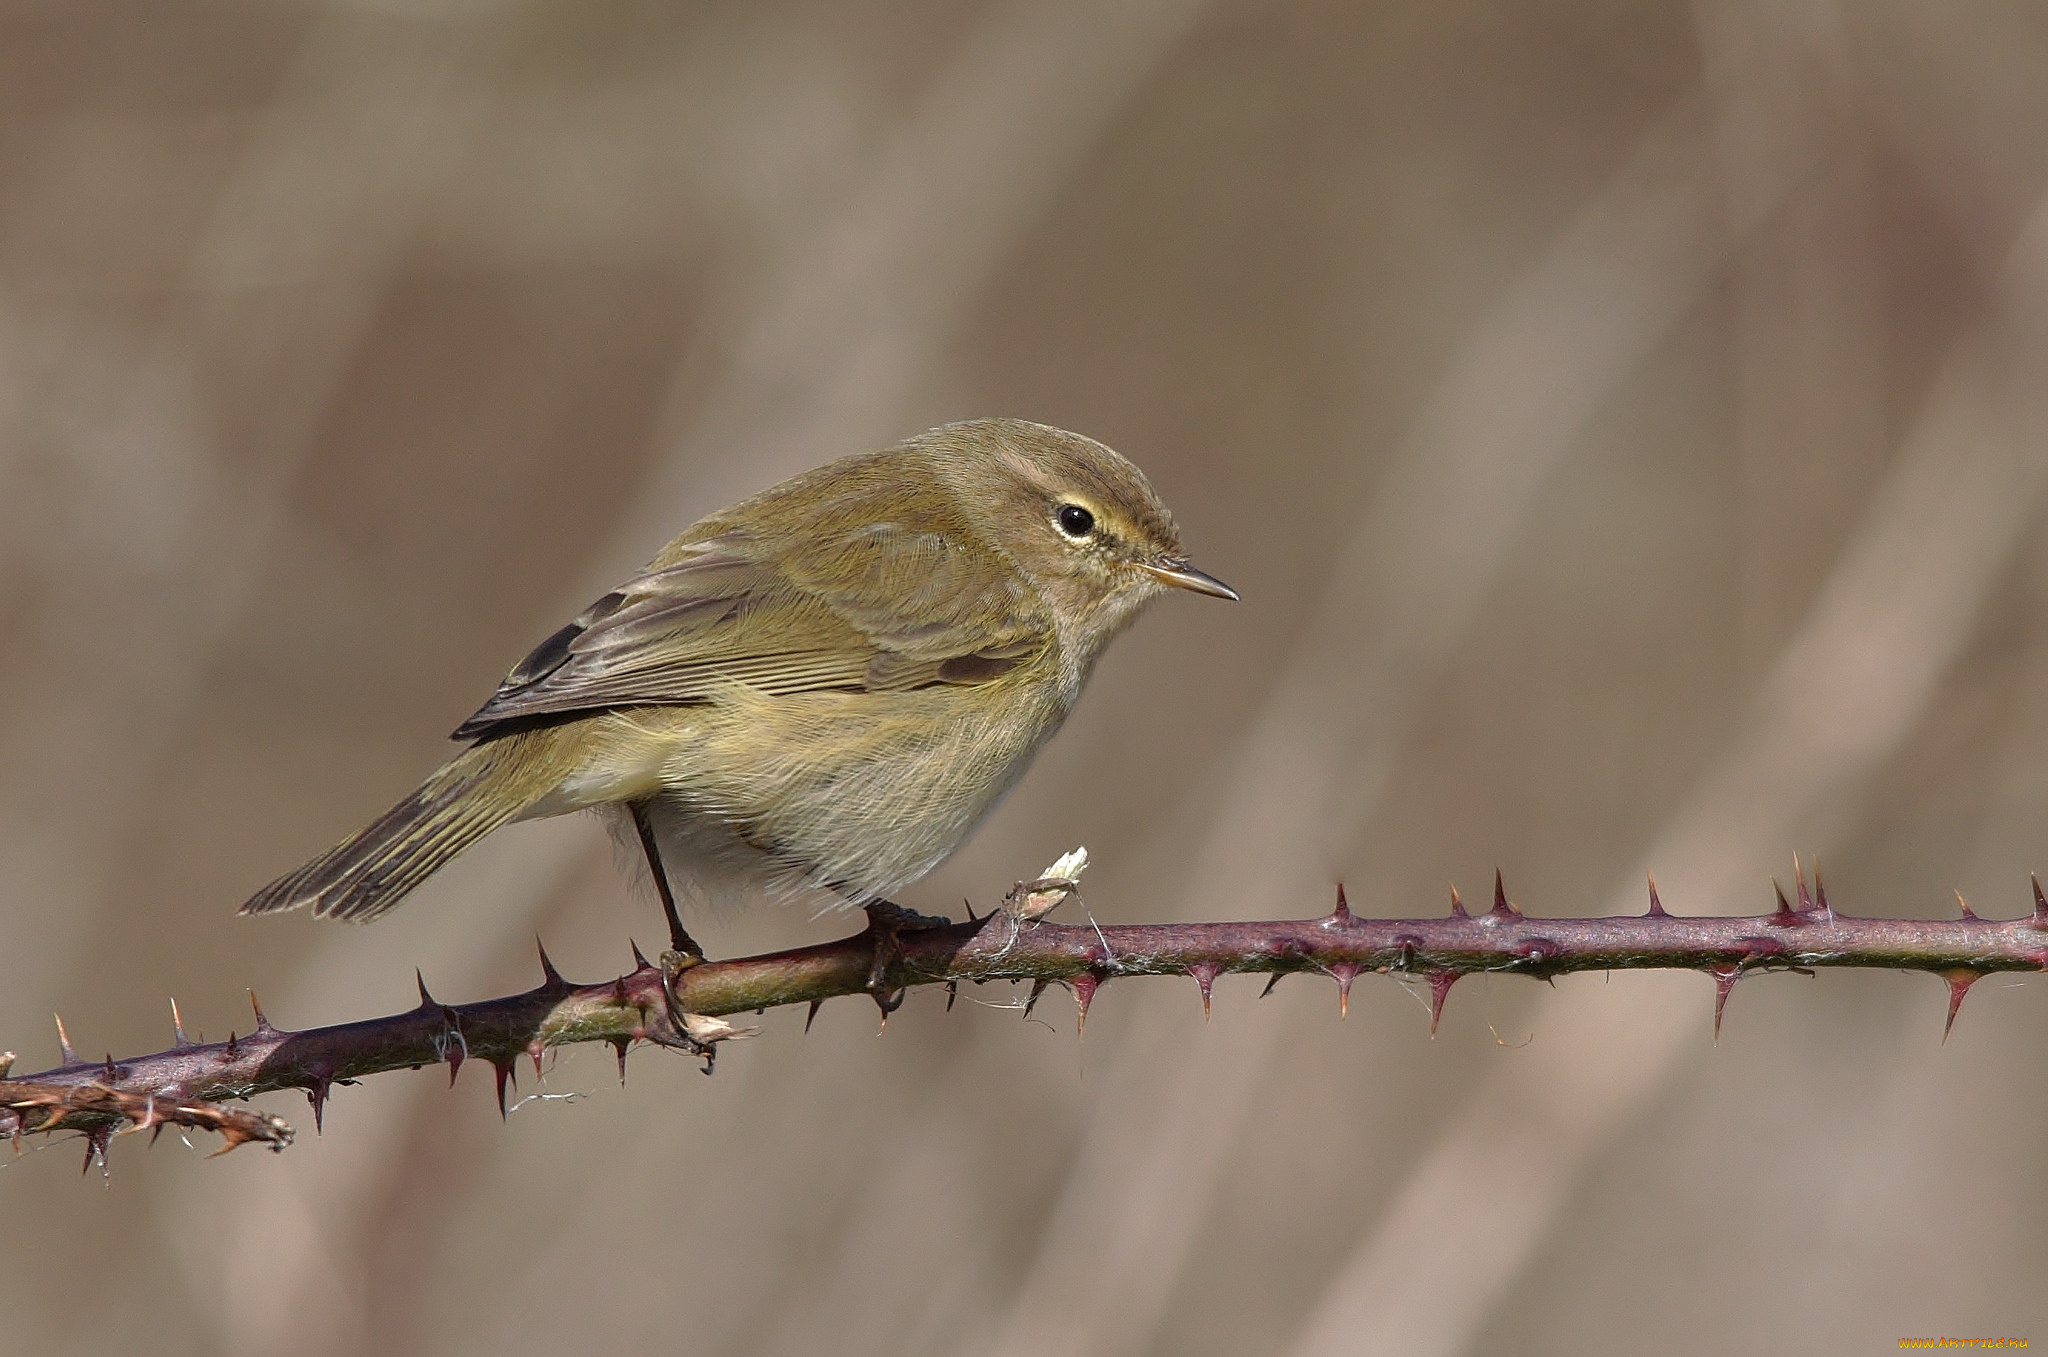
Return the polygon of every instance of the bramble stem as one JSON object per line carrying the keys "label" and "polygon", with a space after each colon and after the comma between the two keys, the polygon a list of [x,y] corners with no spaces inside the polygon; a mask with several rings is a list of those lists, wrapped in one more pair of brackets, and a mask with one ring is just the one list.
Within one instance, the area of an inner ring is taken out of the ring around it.
{"label": "bramble stem", "polygon": [[[81,1130],[98,1150],[117,1128],[149,1124],[139,1114],[224,1129],[212,1102],[293,1087],[308,1092],[317,1122],[331,1086],[385,1071],[447,1062],[453,1074],[468,1057],[494,1066],[501,1109],[519,1056],[539,1064],[548,1047],[610,1041],[620,1054],[641,1041],[714,1057],[718,1043],[749,1034],[719,1019],[747,1011],[866,993],[888,1013],[908,987],[996,980],[1067,984],[1085,1010],[1100,984],[1123,976],[1192,975],[1206,1003],[1213,978],[1226,973],[1323,973],[1337,982],[1342,999],[1360,973],[1428,978],[1437,1014],[1453,981],[1482,971],[1545,978],[1588,970],[1683,969],[1706,971],[1719,981],[1716,1016],[1736,980],[1755,971],[1851,968],[1930,971],[1951,983],[1950,1024],[1970,984],[1988,972],[2048,969],[2048,903],[2036,882],[2034,913],[2008,922],[1965,916],[1951,921],[1852,918],[1831,908],[1822,889],[1810,896],[1802,877],[1797,900],[1768,915],[1679,917],[1664,913],[1651,889],[1651,911],[1643,916],[1552,919],[1526,917],[1509,904],[1497,881],[1493,909],[1428,919],[1370,919],[1351,915],[1341,893],[1333,913],[1313,920],[1093,926],[1022,921],[1002,911],[969,923],[923,926],[900,919],[837,941],[755,957],[692,964],[674,954],[598,984],[570,985],[543,955],[544,983],[529,992],[462,1005],[441,1005],[422,988],[420,1006],[392,1016],[291,1033],[261,1018],[252,1034],[99,1064],[77,1060],[0,1085],[0,1135]],[[288,1142],[290,1130],[259,1135],[250,1122],[229,1138]],[[79,1088],[128,1095],[125,1100],[60,1095]]]}

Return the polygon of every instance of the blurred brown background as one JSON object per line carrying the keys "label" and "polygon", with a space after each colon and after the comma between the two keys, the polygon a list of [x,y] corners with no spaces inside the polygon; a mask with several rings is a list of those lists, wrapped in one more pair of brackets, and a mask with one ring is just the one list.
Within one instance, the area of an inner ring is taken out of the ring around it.
{"label": "blurred brown background", "polygon": [[[1801,850],[1854,913],[2020,912],[2048,823],[2048,16],[2028,0],[1502,4],[500,2],[222,3],[8,0],[0,31],[0,1044],[51,1064],[53,1008],[88,1054],[165,1045],[170,994],[211,1037],[248,1024],[245,984],[289,1027],[409,1006],[414,965],[451,1001],[531,984],[536,931],[572,976],[612,974],[660,923],[594,821],[504,831],[375,929],[231,917],[239,900],[408,790],[512,660],[695,516],[811,464],[969,414],[1018,413],[1098,435],[1144,465],[1241,607],[1169,599],[1110,655],[1074,720],[992,824],[907,903],[980,906],[1079,842],[1095,854],[1086,899],[1105,921],[1320,913],[1340,876],[1363,912],[1433,914],[1496,867],[1532,914],[1638,910],[1647,867],[1678,912],[1757,912]],[[1987,980],[1941,1047],[1942,987],[1929,977],[1836,974],[1745,983],[1711,1045],[1709,982],[1691,974],[1462,983],[1433,1042],[1422,997],[1387,979],[1361,985],[1343,1024],[1328,984],[1223,981],[1206,1027],[1191,984],[1112,984],[1080,1044],[1060,994],[1036,1015],[916,994],[878,1039],[871,1005],[776,1013],[706,1081],[690,1062],[642,1053],[621,1092],[607,1050],[567,1055],[505,1126],[481,1071],[387,1076],[345,1091],[283,1158],[118,1144],[106,1186],[67,1144],[0,1170],[0,1312],[20,1350],[342,1354],[666,1350],[719,1355],[1879,1351],[1917,1334],[2048,1336],[2043,985]],[[724,954],[822,939],[849,924],[769,909],[699,929]]]}

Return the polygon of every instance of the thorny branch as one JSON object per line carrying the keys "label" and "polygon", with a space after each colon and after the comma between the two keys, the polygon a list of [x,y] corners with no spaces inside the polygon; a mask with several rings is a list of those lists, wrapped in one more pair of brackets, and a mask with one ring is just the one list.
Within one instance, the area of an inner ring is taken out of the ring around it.
{"label": "thorny branch", "polygon": [[615,1046],[623,1079],[629,1047],[641,1041],[703,1056],[708,1073],[720,1042],[751,1034],[723,1017],[772,1007],[866,994],[888,1015],[912,986],[1030,980],[1033,1004],[1050,984],[1065,984],[1078,1000],[1080,1024],[1102,983],[1129,976],[1186,975],[1197,981],[1206,1014],[1214,979],[1227,973],[1298,974],[1317,973],[1335,981],[1342,1011],[1355,978],[1371,972],[1428,980],[1432,994],[1432,1031],[1453,983],[1473,973],[1507,973],[1545,979],[1577,971],[1690,968],[1716,978],[1715,1031],[1734,983],[1752,972],[1847,967],[1931,972],[1949,982],[1949,1026],[1971,984],[1989,972],[2048,970],[2048,899],[2035,881],[2033,913],[2015,920],[1983,920],[1962,903],[1962,918],[1949,921],[1855,918],[1832,907],[1816,876],[1812,892],[1800,873],[1794,902],[1779,891],[1775,913],[1753,916],[1675,916],[1664,911],[1652,881],[1648,913],[1634,917],[1531,918],[1511,905],[1497,876],[1492,909],[1470,914],[1454,894],[1448,917],[1374,920],[1350,913],[1340,887],[1334,912],[1310,920],[1066,926],[1000,911],[958,925],[885,908],[871,911],[869,928],[839,941],[749,958],[704,962],[670,953],[657,966],[635,951],[635,969],[610,981],[571,985],[541,951],[543,983],[524,993],[462,1005],[440,1004],[421,981],[418,1007],[387,1017],[301,1031],[277,1029],[257,1008],[254,1032],[215,1043],[191,1043],[179,1026],[171,1049],[123,1060],[81,1061],[58,1025],[65,1063],[12,1082],[0,1055],[0,1136],[76,1130],[88,1139],[88,1164],[116,1132],[175,1124],[219,1131],[230,1149],[251,1139],[281,1150],[293,1132],[276,1118],[212,1104],[292,1087],[308,1093],[317,1126],[332,1086],[384,1071],[447,1063],[451,1079],[473,1057],[493,1066],[501,1112],[520,1056],[540,1064],[548,1048],[600,1040]]}

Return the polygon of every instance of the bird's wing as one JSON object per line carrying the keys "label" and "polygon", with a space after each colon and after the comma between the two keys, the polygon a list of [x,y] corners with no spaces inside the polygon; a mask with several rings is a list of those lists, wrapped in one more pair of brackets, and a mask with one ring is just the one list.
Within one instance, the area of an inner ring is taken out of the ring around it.
{"label": "bird's wing", "polygon": [[826,690],[898,691],[941,684],[973,684],[995,678],[1051,644],[1052,630],[1040,601],[1002,557],[938,530],[893,523],[868,523],[792,545],[733,530],[667,553],[668,564],[649,569],[607,594],[514,666],[490,701],[453,732],[456,739],[477,738],[536,718],[635,705],[691,705],[711,700],[734,681],[773,695]]}

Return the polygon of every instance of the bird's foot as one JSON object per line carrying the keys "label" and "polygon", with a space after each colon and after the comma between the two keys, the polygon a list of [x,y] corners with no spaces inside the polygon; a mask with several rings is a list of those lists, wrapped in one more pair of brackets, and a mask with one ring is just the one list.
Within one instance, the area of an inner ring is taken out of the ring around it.
{"label": "bird's foot", "polygon": [[685,1010],[676,987],[679,977],[685,972],[705,963],[701,954],[672,949],[661,954],[660,965],[668,1031],[657,1040],[705,1059],[704,1073],[712,1073],[718,1045],[724,1041],[747,1038],[757,1034],[758,1028],[740,1028],[721,1017],[691,1013]]}
{"label": "bird's foot", "polygon": [[892,992],[886,988],[885,979],[889,968],[902,954],[900,934],[947,927],[953,922],[948,918],[923,914],[884,900],[876,900],[863,905],[869,921],[869,931],[874,937],[874,953],[866,988],[885,1015],[901,1005],[906,991],[899,989]]}
{"label": "bird's foot", "polygon": [[705,959],[700,949],[685,935],[684,940],[689,943],[688,949],[673,947],[661,953],[659,959],[664,994],[666,998],[670,1016],[678,1031],[685,1030],[681,1020],[684,1015],[675,987],[677,979],[686,971],[703,964]]}

